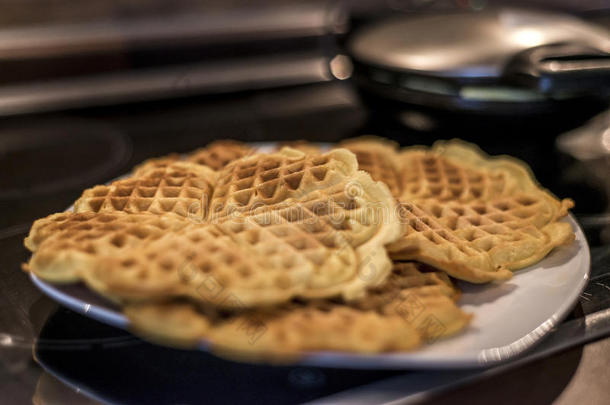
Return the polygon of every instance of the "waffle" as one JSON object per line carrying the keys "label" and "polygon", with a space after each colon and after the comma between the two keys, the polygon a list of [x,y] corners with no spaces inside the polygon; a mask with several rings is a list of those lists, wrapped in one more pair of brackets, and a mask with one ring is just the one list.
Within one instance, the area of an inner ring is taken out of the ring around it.
{"label": "waffle", "polygon": [[570,225],[558,221],[573,204],[570,200],[559,201],[537,184],[526,165],[515,159],[507,157],[489,157],[474,146],[460,141],[437,142],[432,148],[412,147],[398,151],[394,144],[374,137],[345,141],[342,145],[356,153],[360,168],[370,172],[373,178],[388,183],[393,194],[401,203],[408,228],[404,237],[387,248],[394,259],[423,261],[446,271],[454,277],[473,282],[485,282],[510,278],[510,270],[518,269],[539,261],[555,247],[570,242],[574,237]]}
{"label": "waffle", "polygon": [[375,183],[368,174],[360,171],[325,189],[316,190],[305,195],[297,201],[290,199],[274,205],[257,207],[248,215],[258,218],[268,218],[270,214],[278,213],[290,223],[303,223],[310,226],[319,222],[329,229],[331,234],[337,236],[339,242],[347,247],[354,248],[359,259],[358,276],[350,287],[343,286],[343,296],[348,297],[356,295],[367,285],[379,284],[389,274],[390,264],[383,246],[398,239],[404,230],[398,214],[397,205],[386,187],[379,183]]}
{"label": "waffle", "polygon": [[212,194],[213,186],[216,180],[216,172],[204,166],[188,162],[168,161],[161,165],[158,160],[156,164],[148,164],[138,167],[131,177],[115,181],[108,185],[99,185],[85,191],[74,205],[75,212],[116,212],[137,213],[148,212],[160,215],[171,213],[184,217],[204,218],[207,216],[208,202]]}
{"label": "waffle", "polygon": [[[117,296],[126,299],[157,299],[180,296],[220,306],[231,304],[227,297],[236,296],[246,306],[266,305],[286,301],[294,297],[314,298],[340,295],[348,299],[361,295],[367,286],[381,283],[389,273],[390,263],[382,246],[400,237],[402,228],[394,214],[394,202],[386,188],[374,182],[363,172],[358,172],[329,188],[313,192],[302,198],[259,208],[194,228],[187,228],[183,233],[171,234],[152,242],[142,250],[128,251],[102,262],[88,276],[92,284],[104,286],[102,294]],[[205,279],[216,285],[223,294],[211,297],[200,287]],[[351,195],[345,191],[353,184],[362,185],[362,194]],[[181,275],[186,268],[190,276],[187,281]]]}
{"label": "waffle", "polygon": [[176,301],[160,303],[141,303],[127,306],[125,311],[136,333],[165,344],[184,346],[188,347],[199,344],[203,338],[210,343],[213,350],[225,356],[236,358],[274,360],[291,359],[308,351],[327,350],[367,353],[411,350],[427,342],[456,333],[468,326],[471,316],[462,312],[453,301],[459,297],[459,293],[444,274],[412,263],[396,263],[390,276],[382,286],[371,288],[363,298],[349,302],[338,300],[320,300],[296,301],[272,308],[246,309],[221,313],[191,303]]}
{"label": "waffle", "polygon": [[380,138],[372,137],[363,137],[341,142],[338,146],[349,150],[356,155],[358,163],[360,169],[370,173],[374,180],[383,182],[387,185],[394,196],[400,196],[402,188],[402,175],[406,173],[401,170],[400,163],[397,154],[397,144]]}
{"label": "waffle", "polygon": [[537,262],[547,255],[553,248],[571,242],[575,236],[569,223],[556,221],[565,214],[570,206],[570,202],[559,203],[543,193],[517,193],[513,195],[497,198],[489,202],[479,202],[463,203],[451,202],[444,204],[429,202],[419,204],[426,212],[430,213],[443,225],[452,230],[455,236],[468,242],[468,245],[488,253],[493,265],[514,270],[522,268]]}
{"label": "waffle", "polygon": [[[491,156],[482,151],[477,145],[455,139],[448,141],[437,141],[431,149],[432,152],[446,159],[454,162],[458,162],[471,170],[484,170],[493,173],[498,173],[502,172],[506,174],[506,178],[516,184],[516,189],[523,192],[536,192],[545,191],[537,182],[534,175],[528,165],[520,160],[507,155]],[[508,187],[502,195],[507,195],[512,190]]]}
{"label": "waffle", "polygon": [[[555,247],[571,242],[574,237],[571,225],[559,221],[574,204],[568,199],[560,201],[538,185],[525,164],[511,157],[489,157],[473,145],[455,141],[438,142],[427,152],[418,148],[405,150],[400,155],[405,164],[405,173],[415,173],[405,176],[404,187],[399,200],[413,202],[440,225],[450,230],[462,245],[487,253],[492,268],[516,270],[539,261]],[[411,258],[399,249],[395,256],[406,258]],[[456,277],[463,277],[455,271],[446,270]]]}
{"label": "waffle", "polygon": [[472,201],[488,201],[499,196],[508,195],[517,188],[517,182],[509,176],[509,172],[502,170],[491,171],[472,168],[464,165],[463,161],[451,160],[437,153],[435,149],[427,150],[416,148],[407,148],[399,154],[403,176],[401,189],[398,195],[400,200],[418,202],[424,200],[434,200],[438,202],[453,201],[467,202]]}
{"label": "waffle", "polygon": [[[344,246],[320,221],[300,225],[289,223],[278,213],[274,214],[267,224],[265,217],[246,217],[227,221],[220,225],[204,225],[188,228],[183,232],[169,234],[152,242],[142,249],[126,251],[102,261],[86,277],[92,284],[103,287],[102,294],[115,296],[125,300],[146,300],[176,297],[183,297],[220,307],[232,305],[234,296],[246,306],[263,305],[286,301],[295,296],[339,294],[346,288],[345,284],[358,280],[357,261],[354,250],[349,246]],[[321,233],[316,234],[306,229],[307,225]]]}
{"label": "waffle", "polygon": [[[520,181],[525,181],[522,171],[516,176],[518,170],[509,171],[503,163],[505,159],[497,159],[496,164],[490,164],[490,157],[484,158],[481,151],[473,151],[473,145],[457,141],[445,142],[438,142],[430,149],[418,146],[398,150],[396,143],[380,138],[369,136],[344,141],[337,145],[355,153],[360,169],[369,172],[374,179],[386,183],[395,197],[401,201],[416,202],[429,199],[439,202],[450,201],[486,201],[498,196],[505,195],[516,189]],[[480,170],[486,166],[487,170]],[[513,177],[519,177],[518,181]]]}
{"label": "waffle", "polygon": [[23,243],[29,250],[36,253],[29,262],[28,269],[45,280],[56,282],[73,282],[81,278],[86,271],[93,268],[98,258],[115,255],[121,251],[137,248],[150,241],[159,238],[168,232],[178,230],[188,226],[188,223],[173,215],[131,214],[120,212],[97,213],[84,212],[82,213],[58,213],[35,221],[29,235]]}
{"label": "waffle", "polygon": [[297,199],[319,189],[323,189],[345,180],[346,176],[353,174],[357,171],[357,162],[354,155],[345,150],[338,149],[322,155],[307,155],[302,152],[289,148],[285,148],[278,152],[266,155],[259,154],[240,159],[231,163],[218,173],[218,180],[211,203],[211,219],[216,220],[232,214],[251,211],[259,207],[270,206],[289,199]]}
{"label": "waffle", "polygon": [[[296,150],[285,149],[278,153],[241,158],[219,172],[190,162],[171,162],[166,165],[145,165],[134,172],[135,177],[87,190],[75,205],[75,212],[87,214],[91,223],[82,228],[99,235],[99,245],[125,239],[124,235],[105,235],[115,229],[98,224],[100,216],[108,214],[133,215],[144,212],[185,222],[181,228],[149,241],[144,235],[145,243],[119,252],[112,249],[94,248],[87,257],[89,265],[82,269],[71,268],[81,264],[66,253],[67,244],[86,249],[86,237],[74,232],[65,235],[53,261],[61,264],[46,268],[38,263],[41,247],[53,244],[38,236],[40,227],[34,226],[29,246],[37,249],[29,267],[43,276],[55,271],[83,279],[98,292],[115,300],[138,300],[183,297],[220,306],[227,305],[226,297],[237,296],[248,306],[265,305],[286,301],[294,297],[306,298],[336,296],[351,298],[362,295],[367,287],[382,282],[390,272],[390,261],[382,247],[400,237],[402,228],[396,216],[395,202],[384,184],[373,182],[368,174],[357,171],[355,157],[347,150],[338,150],[322,155],[308,156]],[[199,193],[212,195],[212,201],[240,201],[239,193],[250,192],[252,203],[244,204],[240,213],[211,218],[204,214],[196,222],[189,216],[198,202],[194,197]],[[202,279],[220,285],[224,294],[212,298],[202,292]],[[260,193],[270,185],[275,190],[271,199],[260,199]],[[228,181],[215,183],[216,178],[226,179],[238,175],[237,186]],[[170,209],[165,209],[165,199],[158,196],[172,197]],[[254,186],[246,190],[238,183],[245,180]],[[45,231],[53,236],[56,229],[50,228]],[[171,196],[166,195],[168,190],[176,190]],[[254,173],[248,179],[242,173]]]}
{"label": "waffle", "polygon": [[567,210],[574,204],[569,199],[559,200],[538,184],[528,166],[523,162],[509,156],[488,156],[475,145],[457,140],[450,141],[438,141],[429,150],[419,147],[405,148],[399,156],[404,174],[402,189],[398,199],[419,203],[426,201],[443,203],[448,202],[470,203],[475,202],[488,202],[518,194],[523,195],[527,194],[536,199],[541,198],[557,212],[557,216],[548,221],[567,215]]}
{"label": "waffle", "polygon": [[359,272],[367,283],[377,282],[388,274],[389,262],[384,251],[379,248],[398,238],[403,231],[395,201],[384,184],[373,182],[368,174],[358,170],[354,155],[343,149],[337,149],[321,155],[307,155],[286,147],[281,151],[259,159],[254,156],[234,162],[219,173],[219,185],[216,189],[211,203],[210,222],[220,222],[231,215],[247,215],[275,210],[291,210],[296,202],[302,208],[299,215],[307,215],[321,218],[338,233],[352,247],[356,248],[361,261]]}
{"label": "waffle", "polygon": [[456,278],[476,283],[481,283],[499,280],[506,280],[512,277],[512,273],[506,268],[496,266],[487,252],[471,245],[457,235],[449,228],[443,225],[432,216],[414,204],[402,203],[402,217],[408,226],[404,236],[399,240],[389,245],[388,250],[392,258],[396,260],[416,260],[426,263],[444,271]]}

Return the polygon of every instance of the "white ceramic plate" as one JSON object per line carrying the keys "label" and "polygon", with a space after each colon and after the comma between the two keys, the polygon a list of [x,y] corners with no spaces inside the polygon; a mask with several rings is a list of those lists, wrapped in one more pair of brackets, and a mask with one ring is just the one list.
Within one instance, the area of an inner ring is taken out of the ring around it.
{"label": "white ceramic plate", "polygon": [[[588,280],[590,265],[590,252],[585,236],[571,215],[567,220],[575,230],[576,238],[571,245],[558,248],[537,264],[518,271],[510,281],[499,284],[474,285],[467,283],[458,283],[463,293],[459,303],[464,311],[474,314],[473,322],[466,330],[455,336],[441,340],[413,352],[370,355],[349,354],[337,352],[317,352],[306,355],[299,363],[303,364],[330,367],[363,368],[427,368],[444,369],[474,367],[484,367],[514,358],[534,345],[550,332],[568,313],[578,299]],[[129,322],[114,306],[81,284],[67,285],[52,285],[41,280],[32,274],[30,279],[48,296],[71,309],[102,322],[124,329],[129,328]],[[274,147],[274,143],[258,143],[254,146],[265,153]],[[202,342],[201,349],[207,350],[206,342]],[[329,144],[320,144],[324,149]]]}
{"label": "white ceramic plate", "polygon": [[[514,358],[532,346],[551,331],[553,327],[565,317],[578,299],[587,282],[590,265],[589,249],[584,234],[571,216],[568,220],[576,231],[576,240],[571,245],[557,248],[543,260],[535,265],[518,271],[510,281],[499,284],[474,285],[466,283],[460,283],[463,294],[459,305],[466,311],[474,314],[473,322],[465,331],[455,336],[441,340],[414,352],[371,355],[348,354],[337,352],[319,352],[308,354],[301,360],[301,364],[331,367],[362,368],[432,368],[443,369],[487,366]],[[67,285],[51,285],[31,274],[32,281],[48,296],[71,309],[107,324],[121,328],[129,328],[129,322],[115,307],[81,284]],[[201,349],[206,351],[206,343],[202,342]]]}

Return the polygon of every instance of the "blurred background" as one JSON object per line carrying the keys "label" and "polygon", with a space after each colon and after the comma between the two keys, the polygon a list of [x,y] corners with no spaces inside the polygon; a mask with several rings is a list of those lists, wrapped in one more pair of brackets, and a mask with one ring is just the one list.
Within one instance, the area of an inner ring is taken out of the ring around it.
{"label": "blurred background", "polygon": [[[610,2],[603,0],[537,0],[531,1],[445,0],[321,1],[92,0],[76,2],[61,0],[0,1],[0,174],[0,208],[14,212],[0,220],[0,226],[28,226],[32,219],[63,208],[86,186],[110,179],[146,157],[172,152],[183,152],[220,138],[254,141],[301,139],[326,142],[367,133],[382,135],[404,144],[431,144],[435,139],[458,137],[477,142],[490,153],[512,153],[529,162],[543,183],[562,196],[577,196],[576,213],[606,215],[609,197],[605,163],[610,141],[606,115],[599,119],[594,129],[562,138],[558,136],[576,128],[608,107]],[[608,222],[596,217],[591,223]]]}
{"label": "blurred background", "polygon": [[[575,214],[587,234],[593,256],[593,278],[610,268],[610,117],[610,0],[380,0],[376,1],[206,0],[0,0],[0,272],[0,366],[0,390],[18,403],[30,401],[41,371],[31,357],[31,346],[55,306],[38,292],[18,267],[28,256],[21,243],[34,219],[65,209],[89,186],[113,179],[148,157],[191,150],[216,139],[228,138],[252,142],[305,139],[316,142],[330,142],[364,134],[374,134],[397,140],[401,145],[424,144],[457,137],[476,142],[490,154],[511,154],[527,161],[542,184],[559,196],[576,200]],[[300,377],[284,386],[282,395],[294,395],[294,402],[330,393],[386,375],[346,373],[343,377],[299,391]],[[56,322],[83,327],[47,328],[47,342],[62,341],[69,329],[80,339],[83,330],[113,334],[64,309]],[[63,355],[55,358],[77,377],[82,374],[82,352],[72,352],[73,364]],[[44,373],[38,385],[37,403],[45,403],[43,392],[59,390]],[[608,306],[610,296],[598,294],[599,303],[582,302],[591,312]],[[268,391],[278,377],[271,373],[268,384],[233,392]],[[102,360],[105,352],[86,350],[93,362]],[[93,373],[88,384],[100,377]]]}
{"label": "blurred background", "polygon": [[[359,44],[352,55],[367,62],[405,70],[409,69],[422,75],[456,78],[494,77],[496,85],[527,68],[509,65],[522,51],[543,45],[569,43],[607,49],[590,27],[553,12],[567,12],[601,25],[607,25],[609,2],[602,0],[570,1],[566,0],[503,1],[483,0],[283,1],[225,1],[181,0],[169,2],[136,0],[71,2],[58,0],[5,1],[0,2],[0,57],[2,61],[0,84],[0,114],[9,115],[232,92],[266,88],[275,88],[351,78],[351,62],[342,55],[351,53],[347,42],[363,27],[388,17],[402,19],[401,25]],[[476,88],[462,93],[463,105],[470,103],[470,110],[488,110],[481,100],[498,101],[499,93],[483,94]],[[439,96],[450,91],[437,83],[418,82],[410,86],[411,90]],[[540,101],[540,97],[515,91],[503,97],[509,99],[529,97],[532,102]],[[593,52],[589,49],[563,50],[573,57],[584,52]],[[461,14],[447,20],[427,17]],[[432,101],[423,104],[444,104]]]}

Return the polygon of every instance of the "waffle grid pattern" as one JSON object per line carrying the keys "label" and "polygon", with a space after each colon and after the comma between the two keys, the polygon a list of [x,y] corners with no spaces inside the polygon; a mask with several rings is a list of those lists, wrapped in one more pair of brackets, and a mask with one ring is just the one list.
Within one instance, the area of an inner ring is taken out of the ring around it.
{"label": "waffle grid pattern", "polygon": [[138,177],[117,180],[109,185],[99,185],[85,191],[75,204],[75,212],[117,212],[138,213],[147,212],[158,214],[173,213],[183,217],[191,215],[205,217],[208,205],[208,200],[212,193],[212,188],[215,178],[215,173],[205,167],[178,162],[169,164],[164,167],[150,167],[145,170],[140,169]]}
{"label": "waffle grid pattern", "polygon": [[236,212],[242,212],[254,209],[257,207],[275,204],[290,198],[297,198],[306,191],[312,182],[324,182],[331,168],[329,164],[330,158],[324,154],[310,159],[295,158],[288,156],[279,159],[272,156],[265,157],[261,160],[255,159],[240,160],[229,165],[221,174],[211,202],[211,214],[213,218],[221,218]]}
{"label": "waffle grid pattern", "polygon": [[124,251],[102,264],[92,276],[97,284],[105,285],[110,290],[124,298],[139,299],[151,299],[175,296],[189,297],[193,300],[218,306],[231,305],[230,295],[238,295],[245,306],[251,304],[249,295],[241,292],[241,288],[255,292],[257,297],[261,301],[268,299],[267,292],[289,289],[298,284],[290,277],[305,278],[311,271],[310,264],[298,256],[283,252],[281,260],[269,260],[265,255],[273,249],[267,246],[262,252],[251,247],[256,244],[252,240],[246,245],[238,243],[216,226],[196,226],[178,234],[164,236],[148,245],[140,252]]}
{"label": "waffle grid pattern", "polygon": [[393,144],[386,144],[379,141],[364,140],[360,141],[356,140],[350,142],[346,142],[340,145],[351,151],[356,155],[360,170],[363,170],[370,174],[374,180],[382,182],[386,184],[394,196],[400,195],[402,188],[402,179],[403,173],[399,168],[395,158],[396,154],[396,146]]}
{"label": "waffle grid pattern", "polygon": [[403,173],[405,173],[401,198],[406,200],[433,199],[440,202],[449,201],[461,201],[465,202],[481,200],[487,200],[503,193],[507,182],[505,174],[500,172],[485,174],[459,166],[430,153],[414,152],[403,152],[401,157],[404,161]]}

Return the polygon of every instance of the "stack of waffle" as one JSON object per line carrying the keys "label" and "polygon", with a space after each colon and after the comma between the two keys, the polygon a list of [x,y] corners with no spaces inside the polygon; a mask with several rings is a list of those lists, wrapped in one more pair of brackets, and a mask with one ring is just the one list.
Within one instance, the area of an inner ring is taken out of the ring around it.
{"label": "stack of waffle", "polygon": [[409,350],[465,329],[472,318],[456,305],[460,293],[449,277],[480,283],[510,279],[513,270],[535,263],[555,247],[570,242],[574,236],[569,224],[559,221],[571,206],[571,200],[560,201],[538,186],[523,164],[507,157],[491,158],[470,145],[456,141],[437,144],[431,148],[409,148],[401,150],[388,141],[370,138],[347,141],[327,152],[301,141],[265,155],[237,142],[220,141],[186,156],[172,155],[143,162],[126,178],[85,190],[70,212],[54,214],[36,221],[24,243],[34,254],[25,269],[50,282],[84,282],[88,287],[116,303],[130,320],[134,332],[148,339],[175,346],[195,346],[204,342],[222,355],[270,360],[292,358],[308,351],[332,350],[368,353]]}

